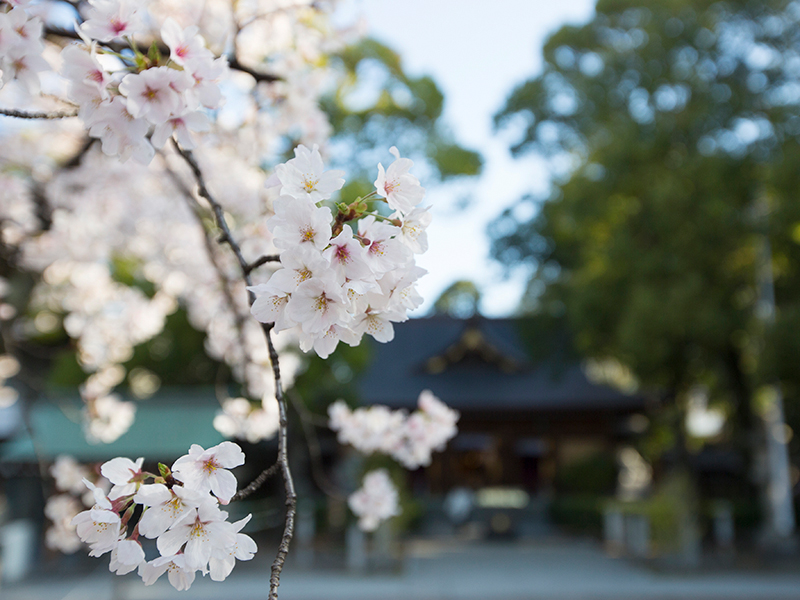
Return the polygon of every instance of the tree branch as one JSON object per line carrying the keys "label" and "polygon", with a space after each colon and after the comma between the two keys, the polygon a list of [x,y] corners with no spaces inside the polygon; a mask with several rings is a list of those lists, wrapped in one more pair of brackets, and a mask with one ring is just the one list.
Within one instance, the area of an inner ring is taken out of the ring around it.
{"label": "tree branch", "polygon": [[248,274],[257,268],[269,262],[279,262],[281,258],[277,255],[264,255],[259,258],[247,266],[247,270]]}
{"label": "tree branch", "polygon": [[[285,504],[286,508],[284,530],[276,556],[271,569],[269,600],[276,600],[280,577],[294,532],[297,498],[291,471],[288,462],[288,424],[286,400],[283,392],[278,355],[271,336],[272,324],[261,324],[267,344],[275,383],[275,394],[279,409],[278,448],[277,464],[281,472],[284,482]],[[215,216],[217,225],[222,232],[218,239],[220,243],[227,243],[238,260],[243,279],[249,288],[252,284],[249,265],[231,232],[222,207],[213,197],[209,191],[201,170],[191,151],[182,149],[173,138],[173,145],[191,169],[198,186],[197,193],[209,203]],[[251,305],[255,300],[255,295],[248,291],[248,298]]]}
{"label": "tree branch", "polygon": [[238,491],[231,499],[231,501],[236,501],[245,498],[253,493],[258,489],[269,479],[278,472],[280,468],[280,464],[277,462],[272,465],[263,471],[246,487]]}
{"label": "tree branch", "polygon": [[79,114],[77,110],[61,112],[46,112],[42,111],[38,112],[30,112],[7,108],[0,108],[0,115],[17,118],[26,119],[58,119],[75,117]]}

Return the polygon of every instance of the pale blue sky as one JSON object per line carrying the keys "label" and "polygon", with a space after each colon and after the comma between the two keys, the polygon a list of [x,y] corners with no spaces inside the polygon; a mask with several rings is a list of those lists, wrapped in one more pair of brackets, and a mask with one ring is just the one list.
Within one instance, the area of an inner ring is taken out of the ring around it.
{"label": "pale blue sky", "polygon": [[425,313],[443,290],[457,279],[472,279],[481,287],[484,295],[482,311],[489,316],[507,316],[516,306],[522,291],[523,276],[503,283],[500,268],[489,260],[489,241],[485,234],[487,224],[505,208],[527,192],[546,189],[549,175],[543,164],[534,158],[513,160],[508,153],[509,140],[493,134],[492,117],[514,86],[541,70],[541,47],[548,35],[567,23],[584,23],[593,16],[595,0],[401,0],[349,0],[366,17],[370,34],[400,52],[406,71],[413,75],[432,75],[445,94],[445,120],[460,143],[481,150],[486,161],[483,175],[469,187],[474,201],[466,211],[457,210],[456,206],[464,191],[449,186],[429,187],[428,201],[433,204],[434,220],[429,230],[430,250],[418,262],[430,272],[420,281],[420,290],[426,301],[417,314]]}

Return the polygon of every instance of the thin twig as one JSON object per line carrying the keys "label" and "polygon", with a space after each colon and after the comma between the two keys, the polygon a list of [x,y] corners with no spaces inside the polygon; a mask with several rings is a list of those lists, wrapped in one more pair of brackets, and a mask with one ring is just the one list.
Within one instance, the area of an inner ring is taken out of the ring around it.
{"label": "thin twig", "polygon": [[276,262],[280,261],[280,257],[277,255],[264,255],[255,261],[247,265],[246,269],[248,274],[257,268],[269,262]]}
{"label": "thin twig", "polygon": [[[283,393],[278,355],[271,336],[272,324],[262,324],[260,324],[267,343],[275,384],[275,396],[279,406],[278,457],[276,463],[279,467],[284,481],[284,487],[286,511],[283,535],[271,569],[269,600],[276,600],[280,577],[293,535],[297,501],[296,493],[290,467],[288,461],[288,423],[286,401]],[[203,174],[192,152],[181,148],[173,138],[174,147],[186,162],[192,171],[198,187],[197,193],[209,203],[215,216],[217,225],[222,233],[219,237],[219,242],[228,244],[238,261],[243,278],[248,287],[252,285],[248,263],[231,232],[222,207],[213,197],[207,187]],[[256,296],[251,292],[247,292],[251,306]]]}
{"label": "thin twig", "polygon": [[277,462],[267,468],[260,474],[246,487],[238,491],[231,499],[231,501],[235,501],[243,499],[255,492],[258,489],[268,480],[279,471],[281,465]]}
{"label": "thin twig", "polygon": [[17,118],[26,119],[46,119],[50,120],[75,117],[79,114],[77,110],[62,112],[30,112],[7,108],[0,108],[0,115]]}

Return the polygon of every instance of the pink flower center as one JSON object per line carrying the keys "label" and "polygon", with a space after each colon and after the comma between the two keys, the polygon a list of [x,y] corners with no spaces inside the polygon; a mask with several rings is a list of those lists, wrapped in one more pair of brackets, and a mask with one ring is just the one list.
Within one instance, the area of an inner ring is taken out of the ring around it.
{"label": "pink flower center", "polygon": [[337,246],[336,254],[336,258],[339,262],[343,264],[349,262],[351,258],[349,250],[346,246]]}
{"label": "pink flower center", "polygon": [[110,22],[111,29],[118,35],[127,29],[127,23],[123,22],[116,18],[112,18]]}

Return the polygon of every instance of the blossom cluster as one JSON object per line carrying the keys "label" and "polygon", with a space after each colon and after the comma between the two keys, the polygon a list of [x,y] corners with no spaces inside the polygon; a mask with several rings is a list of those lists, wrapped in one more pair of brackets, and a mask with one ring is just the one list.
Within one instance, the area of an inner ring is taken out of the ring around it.
{"label": "blossom cluster", "polygon": [[456,435],[459,413],[448,407],[428,390],[423,390],[418,399],[418,409],[409,415],[403,410],[394,411],[385,406],[379,405],[352,410],[340,399],[329,407],[329,427],[338,433],[340,443],[349,444],[364,454],[379,453],[389,455],[407,468],[412,469],[430,465],[433,451],[443,449],[446,442]]}
{"label": "blossom cluster", "polygon": [[[79,115],[89,130],[89,135],[102,141],[103,153],[126,160],[132,156],[144,164],[152,160],[156,148],[162,148],[173,132],[185,148],[194,148],[190,131],[208,131],[210,123],[202,108],[218,108],[222,95],[217,84],[229,67],[226,58],[215,58],[194,26],[182,28],[172,19],[167,19],[161,28],[161,37],[170,50],[168,59],[161,57],[157,48],[147,56],[142,55],[135,44],[131,45],[132,55],[113,53],[114,60],[106,60],[99,42],[110,42],[117,39],[132,40],[134,35],[141,32],[141,3],[130,0],[89,0],[89,18],[78,28],[86,44],[66,46],[61,54],[64,62],[63,74],[70,82],[69,97],[80,105]],[[110,64],[117,68],[112,71],[106,67]],[[149,141],[147,135],[152,126],[153,130]]]}
{"label": "blossom cluster", "polygon": [[229,438],[245,439],[250,443],[255,443],[273,437],[279,429],[279,409],[277,401],[274,397],[265,396],[262,400],[260,408],[254,408],[252,403],[245,398],[229,398],[222,402],[222,410],[214,417],[213,427],[223,435]]}
{"label": "blossom cluster", "polygon": [[[251,516],[234,523],[227,522],[228,513],[219,509],[219,504],[227,504],[235,494],[237,485],[235,477],[228,469],[244,464],[244,455],[237,444],[225,442],[206,450],[196,444],[191,447],[188,454],[176,460],[171,469],[160,464],[158,476],[142,471],[143,459],[114,458],[101,466],[101,474],[114,485],[107,493],[84,478],[94,497],[93,507],[76,515],[71,520],[81,541],[89,545],[91,557],[110,553],[110,570],[120,575],[136,570],[146,585],[150,585],[167,571],[170,583],[178,590],[189,589],[198,571],[216,581],[223,581],[231,572],[237,560],[250,560],[257,550],[255,542],[241,531]],[[140,538],[154,539],[160,556],[147,562]]]}
{"label": "blossom cluster", "polygon": [[[130,0],[89,0],[89,18],[78,28],[85,44],[68,45],[62,52],[63,66],[62,73],[70,83],[68,96],[80,106],[79,115],[92,137],[100,139],[104,153],[126,160],[132,157],[147,165],[152,159],[156,148],[162,148],[173,132],[184,148],[193,148],[195,143],[189,131],[208,131],[210,122],[203,109],[219,108],[222,97],[218,82],[227,73],[228,65],[224,57],[218,58],[208,49],[196,26],[181,28],[174,19],[168,18],[161,27],[161,37],[169,50],[169,57],[163,58],[155,45],[146,57],[132,41],[135,35],[142,33],[141,3]],[[130,53],[105,52],[100,43],[123,39],[131,43]]]}
{"label": "blossom cluster", "polygon": [[42,56],[44,45],[42,39],[43,24],[37,16],[30,15],[25,9],[30,3],[26,0],[17,0],[9,2],[13,7],[9,12],[0,12],[0,87],[12,80],[16,80],[30,93],[35,94],[40,91],[39,73],[50,68],[48,63]]}
{"label": "blossom cluster", "polygon": [[80,548],[82,543],[76,532],[76,528],[72,521],[74,517],[86,507],[92,507],[94,503],[94,495],[83,482],[91,478],[95,486],[107,492],[111,487],[109,481],[102,477],[93,477],[92,471],[85,465],[79,463],[70,456],[63,455],[58,457],[50,468],[50,473],[54,480],[57,493],[48,498],[44,508],[45,515],[53,524],[45,531],[45,543],[48,548],[68,554],[74,553]]}
{"label": "blossom cluster", "polygon": [[392,482],[386,469],[378,469],[369,472],[364,476],[362,487],[348,497],[348,504],[355,515],[359,517],[359,527],[365,531],[375,531],[382,521],[400,514],[398,491]]}
{"label": "blossom cluster", "polygon": [[[351,445],[364,454],[379,453],[389,455],[408,469],[415,469],[430,465],[433,450],[443,450],[445,443],[457,434],[456,426],[459,416],[458,412],[448,407],[428,390],[423,390],[418,399],[418,409],[409,415],[403,410],[394,411],[385,406],[379,405],[351,410],[342,399],[329,406],[329,427],[338,433],[339,442]],[[352,494],[348,500],[350,508],[359,518],[359,527],[367,531],[374,531],[382,521],[399,514],[398,493],[384,469],[365,474],[361,488]]]}
{"label": "blossom cluster", "polygon": [[[198,104],[196,112],[209,118],[214,134],[203,136],[203,151],[195,157],[214,196],[224,207],[233,235],[248,258],[276,252],[265,219],[272,214],[263,164],[271,164],[288,141],[325,145],[332,129],[317,100],[329,87],[335,68],[323,56],[344,47],[347,25],[327,21],[331,3],[277,3],[267,0],[232,3],[222,0],[153,0],[142,2],[112,0],[76,3],[84,41],[63,47],[61,3],[0,0],[0,13],[19,19],[26,10],[33,28],[37,17],[51,33],[44,37],[45,57],[66,79],[47,72],[40,80],[47,95],[31,100],[16,83],[0,90],[0,103],[24,111],[52,111],[58,99],[72,98],[91,123],[103,106],[124,101],[128,115],[119,127],[146,128],[151,139],[136,137],[131,148],[110,122],[109,130],[93,129],[104,143],[84,147],[85,127],[77,118],[22,123],[3,130],[0,155],[0,235],[19,268],[40,275],[27,307],[5,303],[5,281],[0,278],[0,320],[16,319],[13,330],[25,336],[49,335],[63,328],[74,342],[78,363],[89,377],[82,394],[87,403],[85,429],[92,442],[109,442],[127,430],[135,404],[123,403],[111,392],[127,376],[124,367],[137,345],[158,340],[169,315],[182,306],[193,327],[206,334],[205,351],[214,359],[227,364],[249,398],[273,398],[272,367],[259,323],[248,317],[250,308],[237,263],[224,248],[208,248],[205,232],[176,190],[176,175],[186,174],[186,163],[169,150],[146,166],[134,160],[109,160],[100,148],[119,138],[121,159],[139,153],[147,159],[156,134],[158,110],[145,109],[135,118],[121,82],[130,76],[133,81],[149,71],[180,77],[191,72],[193,86],[177,94],[180,104]],[[282,381],[288,388],[301,365],[300,353],[283,352],[298,345],[292,331],[273,336],[281,358]],[[210,56],[224,51],[245,66],[218,84],[202,73],[223,68],[224,61]],[[120,260],[154,295],[120,280],[115,270]],[[258,409],[252,411],[250,434],[241,429],[237,436],[270,435]],[[170,118],[176,137],[185,148],[193,144],[181,134],[180,123]],[[125,28],[125,36],[103,41],[114,27]],[[3,44],[18,33],[2,28]],[[181,177],[187,191],[195,186],[190,177]],[[165,104],[171,106],[175,96],[167,89]],[[172,42],[180,35],[186,44]]]}
{"label": "blossom cluster", "polygon": [[[279,248],[281,268],[275,272],[267,283],[250,287],[257,297],[250,311],[260,322],[274,324],[276,331],[297,328],[301,350],[313,350],[324,359],[343,341],[355,347],[365,333],[384,343],[394,337],[393,323],[405,321],[409,310],[417,307],[422,302],[414,283],[425,271],[415,265],[415,255],[427,249],[426,229],[432,219],[427,209],[419,206],[425,191],[409,171],[414,162],[400,156],[396,148],[390,148],[396,159],[386,170],[379,164],[376,191],[349,204],[336,205],[336,215],[324,202],[344,185],[343,171],[326,171],[318,148],[309,149],[302,145],[295,148],[295,157],[276,167],[273,182],[282,195],[272,204],[275,214],[268,222],[275,246]],[[388,218],[369,210],[366,201],[373,197],[385,202],[393,212]]]}

